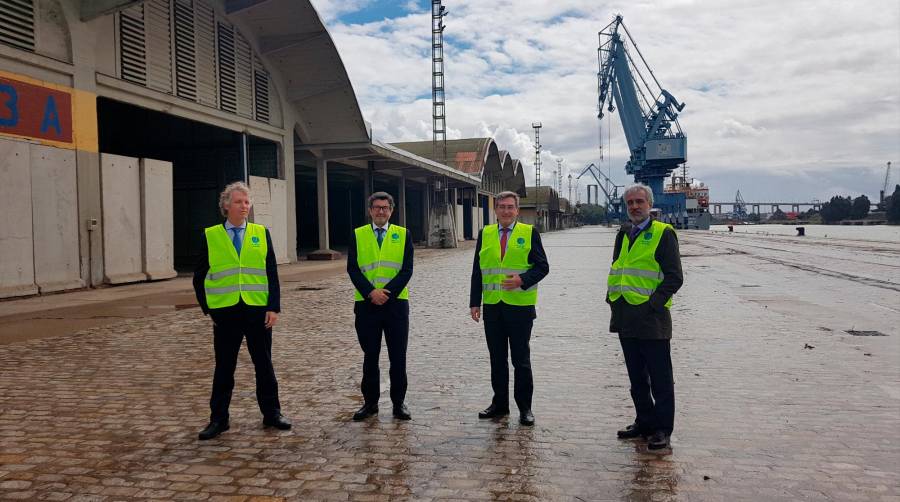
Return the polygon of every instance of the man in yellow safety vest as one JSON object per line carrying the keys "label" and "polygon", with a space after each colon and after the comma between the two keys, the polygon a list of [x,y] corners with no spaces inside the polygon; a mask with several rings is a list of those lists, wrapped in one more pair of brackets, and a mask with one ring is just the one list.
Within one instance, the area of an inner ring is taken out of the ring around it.
{"label": "man in yellow safety vest", "polygon": [[355,288],[355,327],[359,343],[364,353],[361,387],[364,402],[361,408],[353,414],[353,420],[358,421],[377,415],[380,390],[379,358],[383,333],[390,363],[390,396],[393,406],[393,417],[402,420],[411,420],[411,414],[405,403],[407,387],[406,360],[409,326],[409,309],[407,284],[413,273],[413,244],[407,229],[389,222],[394,206],[394,198],[386,192],[375,192],[368,199],[368,211],[372,222],[355,229],[348,249],[347,272]]}
{"label": "man in yellow safety vest", "polygon": [[495,198],[494,205],[497,224],[485,226],[479,234],[476,246],[470,286],[470,316],[476,323],[481,319],[483,306],[484,327],[490,358],[493,398],[491,404],[478,414],[481,419],[502,417],[509,414],[509,387],[508,352],[514,368],[514,398],[520,413],[519,421],[522,425],[533,426],[535,421],[532,409],[533,379],[530,358],[530,337],[536,313],[537,285],[549,272],[549,266],[538,231],[531,225],[516,221],[519,210],[519,196],[513,192],[502,192]]}
{"label": "man in yellow safety vest", "polygon": [[241,344],[244,336],[255,368],[257,401],[263,416],[263,426],[286,430],[291,428],[291,423],[281,414],[277,382],[271,358],[272,340],[272,328],[277,321],[280,310],[280,292],[276,261],[271,237],[266,227],[246,221],[252,204],[248,185],[242,182],[228,184],[220,195],[219,205],[226,222],[206,228],[203,249],[194,273],[193,283],[198,302],[204,314],[211,316],[213,323],[215,359],[216,363],[210,403],[211,412],[209,425],[198,434],[201,440],[211,439],[229,429],[229,407],[234,386],[234,373]]}
{"label": "man in yellow safety vest", "polygon": [[669,309],[673,296],[683,284],[683,278],[677,236],[672,226],[652,219],[649,212],[653,204],[653,192],[647,185],[635,184],[626,188],[623,196],[630,222],[623,225],[616,237],[612,262],[607,281],[608,292],[606,300],[611,308],[610,332],[618,333],[630,382],[630,391],[636,413],[634,423],[617,432],[619,439],[647,438],[647,449],[656,450],[670,447],[670,436],[673,430],[675,410],[674,386],[670,347],[672,332],[672,321]]}

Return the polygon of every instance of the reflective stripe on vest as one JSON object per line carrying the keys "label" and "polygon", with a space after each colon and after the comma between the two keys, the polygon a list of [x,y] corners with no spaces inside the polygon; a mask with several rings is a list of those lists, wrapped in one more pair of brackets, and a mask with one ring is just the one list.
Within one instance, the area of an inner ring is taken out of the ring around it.
{"label": "reflective stripe on vest", "polygon": [[[383,288],[395,277],[399,274],[404,260],[407,229],[393,224],[389,225],[381,246],[379,247],[372,224],[356,227],[355,232],[357,256],[357,264],[360,270],[370,283],[376,288]],[[405,287],[395,298],[408,300],[408,288]],[[364,299],[359,291],[355,289],[354,294],[355,301],[363,301]],[[393,297],[397,292],[391,292]]]}
{"label": "reflective stripe on vest", "polygon": [[235,305],[241,300],[247,305],[264,306],[268,305],[268,280],[265,266],[268,249],[265,226],[248,223],[245,230],[240,256],[238,255],[231,238],[223,225],[215,225],[205,230],[210,268],[204,282],[207,303],[210,309],[224,308]]}
{"label": "reflective stripe on vest", "polygon": [[[607,280],[608,288],[608,297],[611,302],[623,297],[630,305],[638,305],[647,302],[658,286],[662,283],[664,276],[655,256],[664,231],[668,228],[674,230],[671,225],[652,220],[650,224],[643,232],[639,233],[635,242],[629,250],[630,239],[626,232],[623,238],[618,258],[611,266]],[[664,304],[668,308],[672,303],[672,297]]]}
{"label": "reflective stripe on vest", "polygon": [[487,304],[495,304],[501,302],[511,305],[524,306],[537,304],[538,289],[536,284],[524,290],[520,288],[512,290],[504,290],[501,283],[508,275],[525,273],[534,266],[527,261],[531,248],[533,226],[517,221],[507,240],[507,248],[502,260],[500,254],[499,225],[490,225],[485,227],[482,232],[481,249],[479,253],[479,264],[482,275],[482,303]]}

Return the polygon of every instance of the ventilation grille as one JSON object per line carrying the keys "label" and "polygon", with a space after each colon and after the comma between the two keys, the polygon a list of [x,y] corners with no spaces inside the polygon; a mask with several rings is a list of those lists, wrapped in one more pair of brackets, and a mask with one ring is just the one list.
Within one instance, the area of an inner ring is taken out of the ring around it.
{"label": "ventilation grille", "polygon": [[146,51],[143,9],[142,4],[122,11],[120,17],[120,58],[121,74],[123,79],[142,85],[146,85]]}
{"label": "ventilation grille", "polygon": [[34,6],[32,0],[0,0],[0,42],[21,49],[34,52],[35,48]]}
{"label": "ventilation grille", "polygon": [[236,73],[237,107],[237,114],[244,117],[249,118],[253,118],[253,79],[252,52],[249,44],[243,36],[235,31],[234,38],[235,42],[234,47],[235,51]]}
{"label": "ventilation grille", "polygon": [[[119,12],[120,62],[121,78],[169,94],[244,117],[268,123],[271,119],[270,77],[248,41],[228,22],[217,16],[213,8],[204,0],[147,0],[141,4]],[[2,4],[13,0],[0,0]]]}
{"label": "ventilation grille", "polygon": [[216,85],[217,80],[216,67],[215,32],[215,16],[214,9],[202,2],[194,5],[194,26],[196,53],[196,81],[197,101],[202,104],[218,108],[218,95]]}
{"label": "ventilation grille", "polygon": [[255,118],[256,120],[268,123],[270,119],[269,96],[269,80],[267,72],[256,68],[254,82],[255,104]]}
{"label": "ventilation grille", "polygon": [[197,96],[196,57],[196,50],[193,6],[191,0],[175,0],[174,7],[175,63],[176,92],[178,96],[195,101]]}
{"label": "ventilation grille", "polygon": [[144,3],[145,22],[147,49],[147,87],[170,94],[172,93],[172,57],[170,37],[171,30],[170,5],[168,0],[149,0]]}
{"label": "ventilation grille", "polygon": [[237,95],[235,77],[234,34],[233,29],[229,25],[222,23],[218,23],[218,46],[219,72],[219,99],[221,109],[235,114],[237,110]]}

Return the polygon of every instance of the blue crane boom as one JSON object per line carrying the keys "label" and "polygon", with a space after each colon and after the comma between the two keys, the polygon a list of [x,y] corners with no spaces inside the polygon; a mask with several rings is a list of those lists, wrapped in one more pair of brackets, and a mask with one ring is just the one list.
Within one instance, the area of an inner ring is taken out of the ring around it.
{"label": "blue crane boom", "polygon": [[[635,182],[645,183],[653,189],[655,206],[660,209],[665,217],[676,223],[681,223],[682,218],[686,218],[684,193],[664,193],[664,181],[673,171],[686,161],[686,149],[687,139],[680,127],[677,117],[684,107],[671,93],[662,88],[625,26],[621,15],[617,15],[614,20],[599,33],[600,45],[598,51],[599,69],[598,74],[599,118],[604,118],[604,109],[612,113],[617,109],[631,156],[625,166],[627,174],[634,176]],[[650,83],[639,67],[644,67],[650,78]],[[633,51],[638,56],[641,66],[632,55]]]}

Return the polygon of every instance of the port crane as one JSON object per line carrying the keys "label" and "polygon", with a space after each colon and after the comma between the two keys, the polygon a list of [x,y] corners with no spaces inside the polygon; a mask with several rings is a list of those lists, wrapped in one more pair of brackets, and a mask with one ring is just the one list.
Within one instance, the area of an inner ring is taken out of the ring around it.
{"label": "port crane", "polygon": [[598,70],[599,119],[604,118],[604,110],[612,113],[617,109],[631,156],[625,166],[626,173],[634,176],[634,181],[647,184],[653,190],[654,206],[660,210],[663,218],[680,225],[686,218],[684,193],[664,193],[664,185],[671,172],[686,161],[686,137],[676,119],[686,104],[680,102],[669,92],[662,88],[625,26],[621,15],[617,15],[613,21],[599,32]]}
{"label": "port crane", "polygon": [[880,199],[879,203],[883,203],[885,198],[886,197],[891,195],[888,192],[890,182],[891,172],[891,166],[892,162],[888,161],[886,167],[885,177],[884,181],[883,186],[880,192]]}
{"label": "port crane", "polygon": [[732,210],[732,215],[733,219],[740,221],[744,221],[748,218],[748,214],[745,202],[739,190],[738,190],[735,197],[735,201]]}
{"label": "port crane", "polygon": [[622,202],[619,190],[624,185],[617,185],[604,174],[595,164],[591,163],[585,167],[582,171],[576,178],[576,180],[589,173],[593,177],[600,189],[604,194],[606,201],[606,209],[607,221],[611,218],[616,219],[621,219],[625,216],[622,213]]}

